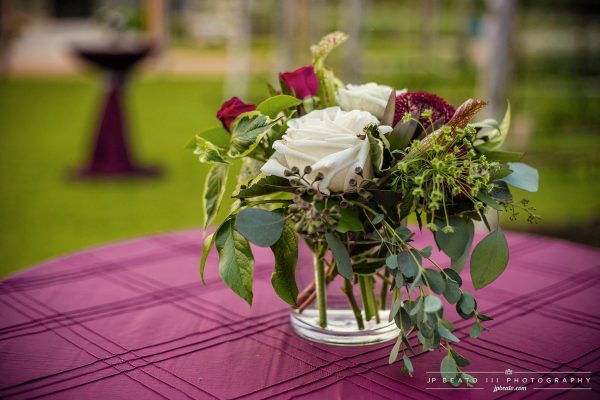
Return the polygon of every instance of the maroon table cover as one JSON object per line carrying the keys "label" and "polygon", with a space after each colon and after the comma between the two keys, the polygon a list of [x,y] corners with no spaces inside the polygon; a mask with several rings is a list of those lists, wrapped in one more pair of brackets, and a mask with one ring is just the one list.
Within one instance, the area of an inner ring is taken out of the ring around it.
{"label": "maroon table cover", "polygon": [[[250,308],[219,280],[216,253],[211,253],[206,270],[206,286],[199,283],[198,266],[202,232],[188,231],[133,240],[70,255],[26,270],[0,282],[0,398],[105,399],[388,399],[597,398],[600,387],[597,370],[600,364],[599,335],[600,321],[599,250],[562,241],[511,233],[507,235],[512,257],[504,275],[492,285],[476,293],[480,311],[495,317],[479,340],[467,339],[470,325],[452,313],[461,341],[455,348],[472,362],[464,369],[479,380],[474,389],[456,388],[440,383],[439,364],[445,352],[419,352],[411,358],[415,371],[413,378],[400,374],[400,364],[387,365],[391,343],[360,347],[343,347],[314,344],[296,336],[289,325],[289,307],[277,298],[269,284],[273,261],[268,249],[255,248],[254,306]],[[299,261],[303,284],[311,274],[310,254],[302,248]],[[427,233],[417,237],[417,245],[431,244],[431,237]],[[496,385],[514,389],[494,391]]]}

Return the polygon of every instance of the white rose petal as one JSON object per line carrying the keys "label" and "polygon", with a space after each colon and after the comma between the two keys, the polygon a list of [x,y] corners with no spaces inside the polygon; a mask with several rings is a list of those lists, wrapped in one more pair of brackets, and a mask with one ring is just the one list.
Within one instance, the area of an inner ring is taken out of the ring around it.
{"label": "white rose petal", "polygon": [[[383,85],[379,85],[371,82],[366,84],[358,85],[349,84],[342,88],[338,89],[336,96],[337,102],[342,109],[347,111],[354,110],[359,110],[366,111],[374,115],[379,119],[382,119],[388,100],[392,91],[391,87]],[[398,94],[403,93],[406,89],[397,92]]]}
{"label": "white rose petal", "polygon": [[356,190],[349,183],[350,179],[355,179],[358,183],[362,178],[355,173],[356,166],[363,170],[362,176],[367,179],[372,177],[372,171],[368,139],[362,134],[366,125],[379,124],[378,119],[368,112],[356,110],[346,112],[337,107],[333,107],[325,109],[313,111],[302,117],[288,120],[288,128],[284,136],[273,144],[274,154],[263,166],[261,170],[264,174],[285,177],[285,171],[295,166],[302,172],[306,166],[312,167],[312,172],[304,178],[312,185],[316,176],[320,171],[325,177],[316,184],[321,192],[340,192]]}

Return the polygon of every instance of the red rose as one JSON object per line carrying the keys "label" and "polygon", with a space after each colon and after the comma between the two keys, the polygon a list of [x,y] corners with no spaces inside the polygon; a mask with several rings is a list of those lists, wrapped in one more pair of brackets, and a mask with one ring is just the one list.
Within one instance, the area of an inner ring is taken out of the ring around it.
{"label": "red rose", "polygon": [[230,126],[233,121],[241,114],[247,112],[256,110],[256,106],[251,104],[247,104],[245,103],[237,97],[234,97],[224,103],[223,104],[217,113],[217,118],[222,122],[223,126],[226,130],[230,131]]}
{"label": "red rose", "polygon": [[[287,86],[287,90],[291,92],[293,88],[295,96],[299,99],[303,99],[306,97],[317,95],[319,89],[319,85],[313,66],[305,66],[291,72],[280,73],[279,76],[282,83]],[[283,88],[285,92],[286,88]]]}

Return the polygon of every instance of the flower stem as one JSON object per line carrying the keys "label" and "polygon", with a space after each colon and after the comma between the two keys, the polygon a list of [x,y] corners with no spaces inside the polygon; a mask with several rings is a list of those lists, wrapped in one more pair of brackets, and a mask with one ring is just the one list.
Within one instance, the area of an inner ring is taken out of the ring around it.
{"label": "flower stem", "polygon": [[325,272],[324,257],[323,251],[320,249],[314,255],[315,278],[316,286],[316,296],[319,313],[319,325],[323,328],[327,328],[327,315],[326,292]]}
{"label": "flower stem", "polygon": [[361,311],[357,303],[356,299],[354,295],[352,282],[348,279],[344,279],[344,286],[342,290],[346,295],[354,314],[359,330],[364,330],[364,323]]}
{"label": "flower stem", "polygon": [[389,278],[390,274],[388,270],[386,269],[383,276],[386,279],[382,279],[382,284],[380,294],[380,309],[383,310],[387,309],[387,300],[389,288]]}

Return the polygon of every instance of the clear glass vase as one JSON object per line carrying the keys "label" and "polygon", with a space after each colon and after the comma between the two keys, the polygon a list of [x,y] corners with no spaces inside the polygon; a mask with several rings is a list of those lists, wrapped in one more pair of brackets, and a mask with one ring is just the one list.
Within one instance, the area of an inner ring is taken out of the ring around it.
{"label": "clear glass vase", "polygon": [[[394,322],[388,322],[389,306],[392,300],[388,287],[369,276],[360,277],[358,282],[354,284],[338,275],[331,280],[325,278],[322,282],[327,282],[323,291],[326,295],[319,298],[319,264],[314,262],[315,280],[310,279],[311,275],[307,270],[313,266],[308,265],[298,267],[306,267],[299,276],[302,286],[306,288],[303,292],[307,300],[302,302],[299,309],[292,310],[290,319],[294,331],[303,338],[320,343],[345,346],[358,346],[374,344],[396,339],[398,335],[398,330]],[[368,312],[362,304],[369,303],[377,305]],[[371,318],[367,320],[368,313]]]}

